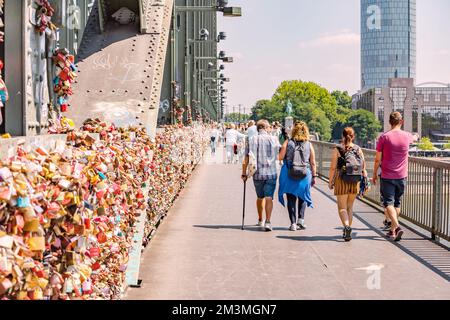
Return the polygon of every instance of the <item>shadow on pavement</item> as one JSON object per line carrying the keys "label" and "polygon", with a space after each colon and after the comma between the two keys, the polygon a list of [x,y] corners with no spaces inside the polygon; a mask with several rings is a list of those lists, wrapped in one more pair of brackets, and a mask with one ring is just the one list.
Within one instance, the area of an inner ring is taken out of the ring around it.
{"label": "shadow on pavement", "polygon": [[[237,230],[241,230],[241,225],[193,225],[193,227],[198,228],[211,229],[218,230],[222,229]],[[265,231],[264,229],[256,226],[245,226],[243,231],[266,232]]]}
{"label": "shadow on pavement", "polygon": [[[413,234],[418,237],[404,237],[401,242],[390,242],[395,246],[446,280],[450,282],[450,255],[449,250],[434,242],[415,230],[403,224],[402,226]],[[361,216],[363,214],[371,213],[373,212],[362,211],[354,214],[354,218],[360,221],[371,230],[378,234],[382,240],[379,241],[388,241],[385,237],[385,232],[380,229],[379,226],[374,226],[374,224]],[[335,198],[324,191],[320,187],[316,186],[313,188],[329,199],[336,203]]]}
{"label": "shadow on pavement", "polygon": [[[446,249],[434,243],[430,240],[425,238],[419,233],[407,227],[406,228],[422,238],[408,238],[404,237],[401,242],[393,242],[391,243],[401,250],[448,281],[450,281],[450,254]],[[355,217],[378,234],[383,237],[385,236],[384,232],[374,227],[366,220],[357,214],[354,214]]]}
{"label": "shadow on pavement", "polygon": [[[237,230],[241,230],[241,225],[193,225],[193,227],[197,228],[212,229],[216,230],[225,229]],[[245,225],[244,227],[244,231],[267,232],[264,229],[264,228],[253,225]],[[273,232],[274,231],[289,231],[289,228],[285,227],[272,227]]]}
{"label": "shadow on pavement", "polygon": [[[282,239],[299,241],[303,241],[307,242],[312,241],[326,241],[341,242],[345,242],[341,235],[337,235],[333,236],[277,236],[277,238]],[[377,236],[362,236],[358,237],[357,235],[353,234],[352,236],[353,238],[352,242],[353,241],[360,239],[372,240],[377,241],[384,241],[384,240]]]}
{"label": "shadow on pavement", "polygon": [[[356,228],[352,227],[352,230],[365,231],[369,231],[372,229],[366,228]],[[343,230],[343,227],[335,227],[334,230]]]}

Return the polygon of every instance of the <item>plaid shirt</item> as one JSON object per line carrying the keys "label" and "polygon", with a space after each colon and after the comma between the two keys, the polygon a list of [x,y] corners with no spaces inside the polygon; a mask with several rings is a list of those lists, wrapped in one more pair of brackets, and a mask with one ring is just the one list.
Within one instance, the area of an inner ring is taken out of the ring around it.
{"label": "plaid shirt", "polygon": [[265,130],[261,130],[257,136],[251,137],[247,146],[246,151],[246,155],[253,156],[256,160],[257,170],[252,178],[255,180],[266,180],[277,179],[277,169],[276,162],[278,158],[278,154],[281,146],[277,137],[269,135]]}

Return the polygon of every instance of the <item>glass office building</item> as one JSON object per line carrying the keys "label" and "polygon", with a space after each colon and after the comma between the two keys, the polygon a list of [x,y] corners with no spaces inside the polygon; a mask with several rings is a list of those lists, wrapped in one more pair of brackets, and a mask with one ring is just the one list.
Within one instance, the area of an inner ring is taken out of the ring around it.
{"label": "glass office building", "polygon": [[416,0],[361,0],[361,86],[363,90],[378,87],[387,87],[390,78],[415,78],[416,74]]}

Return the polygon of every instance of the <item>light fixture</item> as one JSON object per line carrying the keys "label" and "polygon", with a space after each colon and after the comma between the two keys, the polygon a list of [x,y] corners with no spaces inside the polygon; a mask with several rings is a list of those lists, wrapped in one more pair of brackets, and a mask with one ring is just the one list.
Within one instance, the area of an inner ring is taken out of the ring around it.
{"label": "light fixture", "polygon": [[223,12],[223,15],[227,17],[238,17],[242,16],[242,11],[241,7],[228,7],[228,0],[218,0],[218,3],[217,10]]}
{"label": "light fixture", "polygon": [[206,28],[202,28],[199,32],[201,42],[202,41],[207,41],[209,36],[209,32]]}
{"label": "light fixture", "polygon": [[225,40],[226,40],[226,33],[224,32],[219,32],[218,37],[218,41]]}

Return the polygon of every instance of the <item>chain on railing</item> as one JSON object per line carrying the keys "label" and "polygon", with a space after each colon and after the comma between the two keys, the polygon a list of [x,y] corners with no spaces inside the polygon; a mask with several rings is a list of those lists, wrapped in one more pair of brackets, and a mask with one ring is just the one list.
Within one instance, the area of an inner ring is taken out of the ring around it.
{"label": "chain on railing", "polygon": [[[440,237],[450,242],[450,234],[449,230],[450,222],[450,163],[422,158],[410,157],[409,162],[408,181],[402,205],[402,218],[430,232],[433,239]],[[332,156],[335,145],[330,143],[312,141],[316,151],[318,174],[323,178],[328,179]],[[363,149],[366,161],[366,166],[370,178],[373,173],[373,168],[376,152],[373,150]],[[364,197],[369,201],[380,206],[380,194],[379,187],[373,187]]]}

